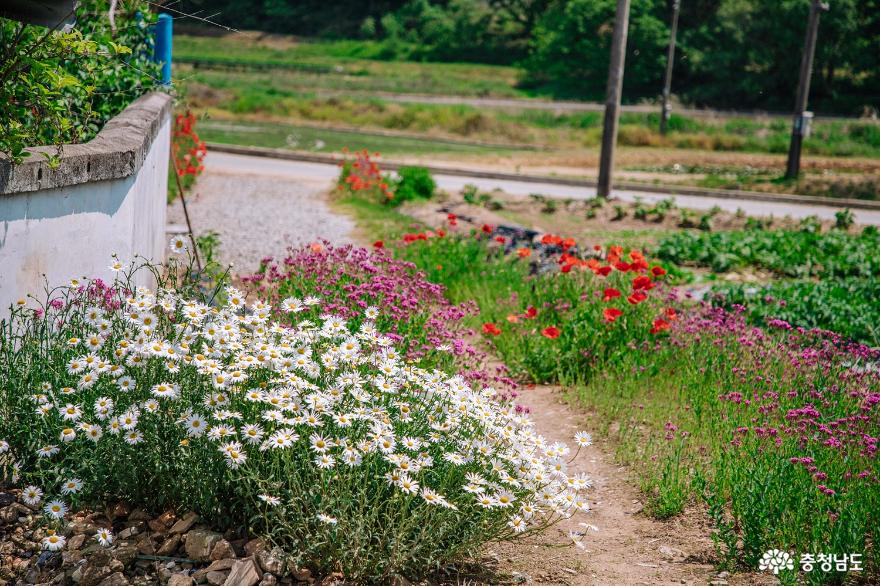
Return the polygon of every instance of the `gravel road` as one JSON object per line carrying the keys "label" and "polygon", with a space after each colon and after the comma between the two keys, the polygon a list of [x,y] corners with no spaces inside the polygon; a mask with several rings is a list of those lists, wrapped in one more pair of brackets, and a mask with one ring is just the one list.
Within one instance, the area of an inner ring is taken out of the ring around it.
{"label": "gravel road", "polygon": [[[220,234],[219,260],[225,264],[231,263],[235,274],[247,274],[256,270],[261,259],[268,255],[282,255],[288,247],[309,243],[323,237],[337,244],[350,242],[354,224],[349,218],[332,212],[327,203],[326,194],[331,185],[325,177],[317,178],[287,173],[282,169],[262,169],[255,171],[227,165],[222,156],[210,155],[206,159],[206,170],[187,199],[188,208],[196,236],[212,231]],[[179,198],[168,209],[168,223],[172,225],[186,225]]]}

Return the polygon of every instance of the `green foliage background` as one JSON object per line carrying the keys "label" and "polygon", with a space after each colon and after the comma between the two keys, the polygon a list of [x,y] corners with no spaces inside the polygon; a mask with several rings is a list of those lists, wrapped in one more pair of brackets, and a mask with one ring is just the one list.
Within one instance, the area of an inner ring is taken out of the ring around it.
{"label": "green foliage background", "polygon": [[[594,99],[603,95],[607,70],[607,57],[616,3],[612,0],[379,0],[367,3],[345,0],[329,3],[312,0],[187,0],[175,6],[182,11],[219,10],[218,21],[237,28],[316,37],[373,39],[383,42],[382,58],[521,64],[525,70],[523,85],[558,97]],[[692,105],[737,109],[791,110],[793,102],[810,0],[683,0],[673,93]],[[810,106],[818,112],[857,115],[880,104],[880,0],[833,0],[821,19]],[[632,102],[659,95],[673,0],[633,0],[623,99]]]}
{"label": "green foliage background", "polygon": [[[151,61],[153,46],[151,26],[155,21],[148,2],[141,0],[120,0],[115,11],[116,31],[112,30],[108,15],[109,2],[105,0],[81,0],[78,5],[75,30],[67,33],[53,32],[46,28],[0,18],[0,52],[4,57],[0,72],[0,118],[5,122],[0,129],[0,151],[18,162],[26,158],[26,147],[88,141],[113,117],[139,96],[157,84],[158,65]],[[57,160],[57,155],[51,155],[50,163]]]}

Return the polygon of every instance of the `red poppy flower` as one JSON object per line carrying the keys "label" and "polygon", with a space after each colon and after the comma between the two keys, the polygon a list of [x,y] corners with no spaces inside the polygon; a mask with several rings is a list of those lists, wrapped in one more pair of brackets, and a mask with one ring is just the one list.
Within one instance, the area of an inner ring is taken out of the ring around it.
{"label": "red poppy flower", "polygon": [[614,264],[614,266],[618,271],[625,272],[629,271],[631,267],[628,263],[620,261],[619,261]]}
{"label": "red poppy flower", "polygon": [[455,221],[457,218],[456,214],[452,213],[450,213],[447,215],[447,219],[450,221]]}
{"label": "red poppy flower", "polygon": [[603,266],[596,269],[596,273],[602,276],[608,276],[611,272],[613,267],[609,266]]}
{"label": "red poppy flower", "polygon": [[647,299],[647,295],[641,291],[637,291],[630,295],[627,299],[630,304],[636,305],[646,300]]}
{"label": "red poppy flower", "polygon": [[597,244],[593,246],[593,250],[598,252],[602,250],[602,246]]}
{"label": "red poppy flower", "polygon": [[561,268],[561,272],[564,273],[569,273],[571,270],[573,265],[570,263],[565,263]]}
{"label": "red poppy flower", "polygon": [[483,324],[482,328],[484,333],[495,336],[501,334],[501,331],[494,323],[488,322]]}
{"label": "red poppy flower", "polygon": [[384,247],[384,243],[382,240],[378,240],[373,243],[373,247],[377,249],[380,249]]}
{"label": "red poppy flower", "polygon": [[503,236],[496,236],[495,239],[495,241],[501,244],[505,244],[506,242],[506,238]]}
{"label": "red poppy flower", "polygon": [[667,308],[664,312],[665,315],[669,320],[673,320],[677,319],[678,315],[675,309],[673,308]]}
{"label": "red poppy flower", "polygon": [[517,255],[521,258],[526,258],[530,257],[532,253],[531,249],[526,247],[522,247],[522,248],[517,249]]}
{"label": "red poppy flower", "polygon": [[436,232],[437,236],[441,238],[445,237],[446,233],[445,231],[441,229]]}
{"label": "red poppy flower", "polygon": [[524,315],[527,319],[532,319],[536,317],[538,313],[536,308],[533,306],[529,306],[526,311]]}
{"label": "red poppy flower", "polygon": [[633,280],[633,290],[648,290],[653,289],[654,285],[650,278],[645,275],[640,275]]}
{"label": "red poppy flower", "polygon": [[653,321],[653,326],[650,331],[653,335],[663,331],[668,330],[670,326],[669,322],[661,318],[658,318]]}
{"label": "red poppy flower", "polygon": [[668,272],[660,266],[655,266],[651,268],[651,273],[656,277],[658,277],[666,274]]}
{"label": "red poppy flower", "polygon": [[546,234],[542,237],[541,242],[546,245],[558,245],[562,243],[562,238],[558,236],[550,234]]}
{"label": "red poppy flower", "polygon": [[565,238],[561,243],[562,249],[567,250],[572,247],[575,246],[576,242],[573,238]]}
{"label": "red poppy flower", "polygon": [[542,329],[542,335],[547,338],[552,339],[557,339],[560,334],[560,330],[553,326]]}
{"label": "red poppy flower", "polygon": [[488,234],[492,232],[494,228],[490,225],[486,224],[484,224],[481,229],[482,231],[483,232]]}
{"label": "red poppy flower", "polygon": [[603,315],[605,320],[610,323],[615,321],[619,317],[621,316],[623,312],[616,308],[605,308],[603,311]]}
{"label": "red poppy flower", "polygon": [[603,301],[607,302],[614,298],[618,298],[621,296],[621,292],[614,288],[607,288],[604,290]]}

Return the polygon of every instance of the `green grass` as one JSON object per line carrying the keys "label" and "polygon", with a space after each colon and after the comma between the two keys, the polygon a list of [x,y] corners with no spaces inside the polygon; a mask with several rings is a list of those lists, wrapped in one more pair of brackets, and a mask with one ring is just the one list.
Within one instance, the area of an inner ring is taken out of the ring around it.
{"label": "green grass", "polygon": [[504,149],[468,144],[461,144],[432,140],[428,137],[423,138],[384,136],[362,132],[337,130],[275,123],[259,123],[242,121],[230,122],[208,120],[201,123],[199,129],[201,138],[209,142],[296,150],[326,153],[338,153],[345,148],[355,151],[363,149],[388,155],[412,155],[436,153],[486,154],[508,152]]}
{"label": "green grass", "polygon": [[[285,67],[272,70],[234,71],[192,70],[186,65],[176,73],[184,87],[197,83],[223,92],[218,107],[238,114],[265,113],[306,121],[328,121],[368,127],[441,132],[454,135],[580,147],[595,147],[601,139],[601,112],[560,113],[538,110],[511,111],[460,106],[390,103],[381,99],[381,92],[466,96],[529,97],[528,92],[517,87],[520,72],[514,67],[475,64],[393,61],[383,60],[381,44],[369,41],[285,41],[277,45],[245,35],[215,38],[180,35],[175,37],[175,57],[184,62],[196,60],[206,63]],[[620,145],[782,154],[788,151],[790,128],[788,119],[739,118],[716,120],[671,116],[668,135],[660,136],[658,114],[627,113],[622,115],[619,137]],[[880,124],[867,121],[817,121],[804,145],[804,153],[814,155],[880,157]],[[340,97],[317,97],[316,92],[340,93]]]}
{"label": "green grass", "polygon": [[382,60],[381,45],[367,41],[312,41],[286,45],[281,49],[262,43],[249,36],[213,38],[176,35],[174,41],[174,54],[177,59],[224,63],[230,62],[303,66],[319,69],[329,69],[330,73],[322,75],[276,71],[271,75],[282,75],[290,85],[308,89],[343,89],[353,91],[375,91],[507,97],[526,97],[526,92],[515,88],[518,72],[515,68],[493,65],[392,61]]}

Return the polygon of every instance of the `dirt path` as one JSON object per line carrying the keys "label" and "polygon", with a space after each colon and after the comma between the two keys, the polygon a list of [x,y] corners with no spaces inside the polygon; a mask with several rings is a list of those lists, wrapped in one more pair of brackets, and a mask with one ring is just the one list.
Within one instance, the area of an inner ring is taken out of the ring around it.
{"label": "dirt path", "polygon": [[[615,465],[608,446],[598,442],[580,452],[570,468],[588,473],[595,483],[590,493],[591,512],[561,523],[542,536],[536,536],[527,542],[491,547],[498,557],[501,573],[511,573],[519,581],[577,586],[648,585],[725,583],[714,570],[712,565],[713,545],[709,538],[710,528],[700,524],[700,515],[685,515],[667,522],[656,521],[643,514],[639,492],[628,480],[628,470]],[[523,390],[519,402],[528,407],[538,430],[550,441],[563,441],[572,446],[575,431],[591,429],[588,418],[562,402],[559,388],[542,386]],[[582,542],[584,548],[569,546],[572,542],[568,535],[570,531],[585,532]],[[596,526],[597,532],[585,527],[581,523]]]}

